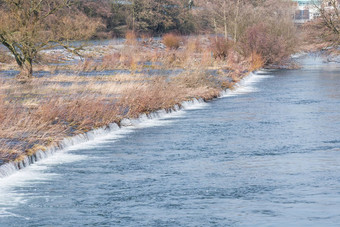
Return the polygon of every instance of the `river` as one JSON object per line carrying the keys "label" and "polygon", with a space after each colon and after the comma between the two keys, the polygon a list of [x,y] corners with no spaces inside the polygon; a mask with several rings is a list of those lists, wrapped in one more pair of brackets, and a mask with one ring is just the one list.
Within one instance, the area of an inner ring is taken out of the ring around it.
{"label": "river", "polygon": [[303,69],[291,70],[263,71],[244,80],[236,91],[228,92],[221,98],[155,119],[144,121],[135,126],[128,127],[93,141],[75,146],[0,180],[0,226],[181,226],[338,226],[340,222],[340,64],[324,63],[320,57],[307,56],[300,60]]}

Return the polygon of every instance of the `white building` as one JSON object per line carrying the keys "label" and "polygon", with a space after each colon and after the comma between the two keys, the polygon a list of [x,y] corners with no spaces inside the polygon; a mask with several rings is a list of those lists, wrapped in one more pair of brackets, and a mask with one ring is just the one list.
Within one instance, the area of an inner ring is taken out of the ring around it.
{"label": "white building", "polygon": [[308,21],[312,20],[317,17],[320,16],[318,11],[318,7],[320,7],[322,1],[318,0],[292,0],[297,3],[296,4],[297,8],[295,12],[294,19],[296,23],[304,23]]}

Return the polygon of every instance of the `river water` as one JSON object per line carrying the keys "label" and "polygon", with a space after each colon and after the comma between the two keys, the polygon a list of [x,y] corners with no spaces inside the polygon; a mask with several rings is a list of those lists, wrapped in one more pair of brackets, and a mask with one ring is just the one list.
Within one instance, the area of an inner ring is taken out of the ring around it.
{"label": "river water", "polygon": [[200,104],[158,119],[148,120],[132,127],[125,128],[94,141],[79,145],[41,161],[0,181],[0,226],[277,226],[338,226],[340,222],[340,64],[325,63],[318,57],[306,57],[301,60],[303,69],[259,72],[243,81],[237,91],[226,93],[223,97],[206,104]]}

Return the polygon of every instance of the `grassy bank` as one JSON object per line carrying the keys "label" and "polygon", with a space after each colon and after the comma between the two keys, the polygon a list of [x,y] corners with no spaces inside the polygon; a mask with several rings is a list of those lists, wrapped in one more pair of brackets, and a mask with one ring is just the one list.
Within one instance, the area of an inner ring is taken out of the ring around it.
{"label": "grassy bank", "polygon": [[[264,65],[260,56],[254,55],[247,58],[241,56],[229,45],[229,41],[222,41],[216,38],[199,37],[189,38],[171,36],[160,41],[151,40],[147,41],[142,39],[137,41],[135,37],[128,37],[123,44],[111,44],[107,46],[93,47],[84,50],[85,61],[75,64],[64,64],[60,66],[45,64],[34,65],[36,69],[42,68],[52,72],[58,67],[75,71],[74,75],[54,75],[37,78],[23,82],[12,78],[0,79],[0,160],[4,163],[11,161],[20,161],[26,156],[30,156],[36,152],[57,144],[64,138],[69,137],[102,127],[114,122],[118,124],[124,118],[135,118],[144,113],[148,113],[161,109],[170,109],[184,101],[196,98],[201,98],[207,101],[218,96],[222,90],[232,87],[246,73]],[[131,73],[100,76],[77,76],[76,72],[83,71],[98,71],[111,69],[128,69]],[[167,75],[149,74],[146,69],[158,69],[169,70]],[[55,57],[51,51],[44,58],[46,62]],[[2,68],[15,67],[10,61]],[[181,69],[180,73],[172,74],[171,69]],[[142,69],[147,72],[135,72]]]}
{"label": "grassy bank", "polygon": [[228,75],[210,76],[198,71],[179,75],[169,80],[161,76],[155,76],[151,78],[140,75],[118,75],[114,77],[99,77],[83,78],[75,76],[59,76],[47,78],[37,78],[32,81],[24,83],[9,79],[0,81],[0,159],[6,162],[14,160],[19,161],[26,155],[30,155],[37,151],[56,144],[65,137],[73,136],[97,128],[105,126],[113,122],[119,123],[123,118],[136,118],[142,113],[149,113],[161,109],[170,109],[175,105],[193,98],[201,98],[208,100],[218,96],[221,90],[233,85]]}

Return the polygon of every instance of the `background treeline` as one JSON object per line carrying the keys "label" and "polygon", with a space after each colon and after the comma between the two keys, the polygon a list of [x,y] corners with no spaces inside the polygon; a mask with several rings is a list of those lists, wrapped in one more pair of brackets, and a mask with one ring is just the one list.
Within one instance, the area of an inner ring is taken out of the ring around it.
{"label": "background treeline", "polygon": [[144,33],[157,35],[173,31],[183,34],[187,34],[199,31],[196,12],[192,7],[189,1],[185,0],[132,0],[128,1],[116,0],[80,0],[76,2],[77,8],[88,16],[94,18],[101,18],[104,26],[101,29],[97,36],[101,37],[110,36],[117,37],[125,35],[126,31],[132,30],[138,33]]}
{"label": "background treeline", "polygon": [[[98,35],[124,36],[127,31],[132,30],[138,33],[161,34],[171,32],[176,32],[180,34],[188,34],[209,32],[224,33],[235,37],[240,36],[247,27],[260,21],[267,23],[272,23],[279,19],[278,23],[292,21],[292,5],[290,1],[276,0],[80,0],[75,2],[77,8],[83,12],[88,16],[94,18],[101,18],[104,25]],[[237,23],[237,29],[234,28]]]}
{"label": "background treeline", "polygon": [[259,55],[263,58],[264,64],[270,64],[279,62],[294,52],[297,45],[297,37],[296,28],[293,21],[293,16],[295,7],[292,1],[278,0],[166,0],[132,0],[128,1],[116,0],[81,0],[77,2],[77,8],[83,12],[89,17],[97,18],[101,18],[103,25],[96,34],[97,38],[112,37],[124,37],[127,31],[133,31],[137,34],[159,35],[171,32],[183,35],[194,34],[215,34],[219,37],[224,37],[222,42],[215,41],[218,49],[227,52],[231,45],[244,56]]}

